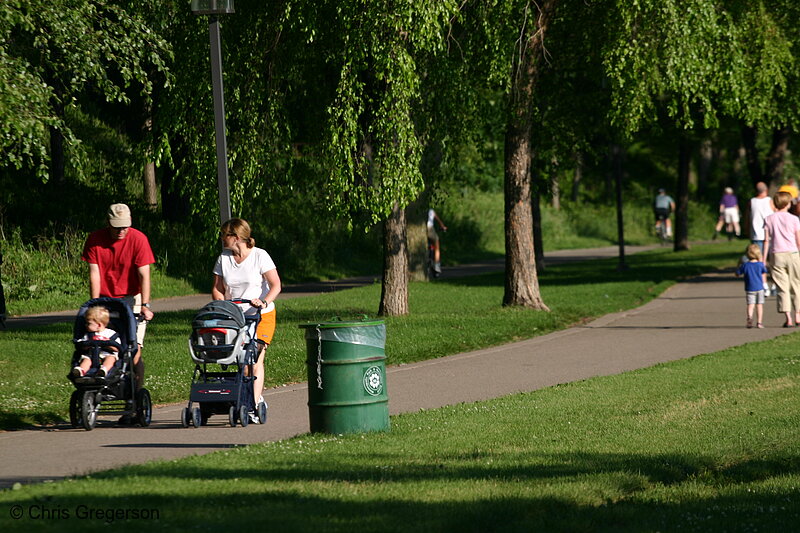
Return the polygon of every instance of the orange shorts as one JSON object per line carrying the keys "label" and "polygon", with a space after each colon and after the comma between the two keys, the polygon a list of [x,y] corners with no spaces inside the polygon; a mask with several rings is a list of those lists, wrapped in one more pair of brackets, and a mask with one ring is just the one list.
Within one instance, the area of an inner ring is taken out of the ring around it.
{"label": "orange shorts", "polygon": [[262,313],[256,332],[256,340],[267,345],[271,343],[276,327],[276,310],[274,309],[271,311],[266,313]]}

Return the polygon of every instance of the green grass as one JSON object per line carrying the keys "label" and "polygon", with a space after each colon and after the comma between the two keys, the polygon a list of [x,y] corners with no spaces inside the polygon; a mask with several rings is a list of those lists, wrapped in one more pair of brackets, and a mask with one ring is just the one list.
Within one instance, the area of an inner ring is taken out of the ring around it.
{"label": "green grass", "polygon": [[[631,270],[621,273],[616,271],[617,259],[549,267],[540,277],[542,296],[552,312],[546,313],[502,307],[503,275],[495,274],[439,283],[412,283],[410,287],[411,316],[387,318],[387,364],[392,365],[429,359],[549,333],[608,313],[636,307],[650,300],[679,278],[735,264],[741,252],[739,243],[722,243],[697,247],[688,252],[674,253],[666,249],[628,257]],[[32,424],[47,424],[65,419],[72,385],[66,378],[72,351],[71,338],[72,324],[56,324],[21,330],[10,330],[0,334],[0,428],[7,429]],[[305,343],[299,324],[314,321],[327,321],[334,317],[375,316],[380,296],[380,284],[367,287],[303,298],[280,301],[278,307],[278,327],[273,345],[268,351],[266,364],[267,386],[306,380]],[[193,367],[187,352],[187,343],[193,311],[159,314],[149,326],[144,349],[148,387],[156,404],[185,401]]]}
{"label": "green grass", "polygon": [[[796,531],[800,518],[800,359],[796,334],[610,377],[602,377],[493,400],[395,416],[389,433],[350,436],[308,435],[170,461],[158,461],[50,484],[38,484],[0,493],[0,527],[4,531],[101,531],[110,527],[102,520],[75,517],[81,503],[95,509],[142,509],[158,513],[158,519],[116,520],[112,527],[117,531],[214,531],[241,528],[257,523],[264,531],[330,532],[375,531],[407,532],[626,531],[751,532]],[[9,513],[17,505],[26,513],[58,508],[70,514],[70,518],[10,520]]]}

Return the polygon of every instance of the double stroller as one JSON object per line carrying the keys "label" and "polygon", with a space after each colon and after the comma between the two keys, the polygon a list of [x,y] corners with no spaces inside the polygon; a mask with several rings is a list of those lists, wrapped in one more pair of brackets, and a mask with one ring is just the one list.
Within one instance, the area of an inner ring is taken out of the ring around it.
{"label": "double stroller", "polygon": [[[149,426],[152,414],[152,405],[149,391],[144,388],[136,390],[136,382],[133,370],[133,358],[138,348],[136,332],[137,328],[137,320],[132,310],[123,300],[103,297],[90,300],[83,304],[78,312],[74,325],[73,336],[74,350],[70,368],[79,365],[83,356],[88,356],[92,362],[90,370],[83,376],[68,375],[75,388],[69,402],[69,415],[72,426],[92,430],[95,426],[99,415],[121,416],[136,422],[143,427]],[[113,342],[106,340],[86,340],[86,311],[93,306],[102,306],[109,310],[109,322],[108,327],[116,331],[120,341],[112,344],[118,349],[118,359],[111,371],[104,377],[97,376],[97,371],[100,366],[100,352]]]}
{"label": "double stroller", "polygon": [[[210,302],[197,312],[192,321],[192,332],[189,339],[189,353],[195,364],[188,406],[183,408],[181,414],[181,423],[183,427],[206,425],[213,414],[227,414],[230,426],[235,427],[238,423],[245,428],[250,423],[250,414],[255,408],[253,392],[253,369],[258,353],[255,333],[261,314],[244,315],[237,303],[247,303],[247,300],[220,300]],[[261,402],[255,412],[260,424],[265,423],[267,418],[266,404]],[[208,365],[219,365],[220,371],[209,371]]]}

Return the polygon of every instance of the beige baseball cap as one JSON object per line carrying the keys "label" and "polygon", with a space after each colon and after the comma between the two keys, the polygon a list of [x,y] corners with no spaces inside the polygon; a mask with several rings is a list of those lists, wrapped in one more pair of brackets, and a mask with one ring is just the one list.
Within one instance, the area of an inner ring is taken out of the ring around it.
{"label": "beige baseball cap", "polygon": [[129,227],[132,225],[130,209],[126,204],[120,204],[114,204],[109,207],[108,214],[108,221],[110,226],[115,228],[124,227]]}

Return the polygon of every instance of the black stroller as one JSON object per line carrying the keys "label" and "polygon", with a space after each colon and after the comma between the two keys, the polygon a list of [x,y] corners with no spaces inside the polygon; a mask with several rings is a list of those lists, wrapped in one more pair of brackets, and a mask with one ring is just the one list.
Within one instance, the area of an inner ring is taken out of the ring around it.
{"label": "black stroller", "polygon": [[[73,342],[75,346],[70,369],[79,364],[83,355],[89,356],[93,362],[91,368],[84,376],[76,377],[70,373],[69,377],[76,389],[71,395],[69,407],[70,421],[73,427],[83,426],[87,430],[91,430],[95,427],[98,415],[109,415],[129,417],[143,427],[149,426],[152,414],[152,405],[149,391],[144,388],[137,390],[133,369],[133,358],[138,348],[136,332],[137,328],[137,320],[132,310],[123,300],[103,297],[90,300],[80,307],[74,326]],[[110,317],[109,328],[115,330],[119,336],[119,344],[115,344],[119,349],[118,360],[106,377],[97,377],[96,372],[100,365],[100,350],[109,345],[110,341],[83,340],[86,333],[85,315],[88,309],[96,304],[108,308]]]}
{"label": "black stroller", "polygon": [[[254,336],[261,315],[244,315],[237,303],[247,303],[247,300],[222,300],[211,302],[198,311],[192,322],[192,332],[189,339],[189,350],[192,360],[196,363],[193,375],[188,406],[182,409],[181,422],[183,427],[206,425],[212,414],[227,414],[229,423],[234,428],[238,422],[243,428],[249,424],[249,413],[254,410],[253,383],[253,368],[259,351]],[[261,402],[256,413],[261,424],[265,423],[267,418],[266,404]],[[212,372],[207,369],[208,364],[219,364],[222,371]],[[228,367],[234,367],[235,371],[228,371]],[[245,375],[246,368],[249,375]]]}

